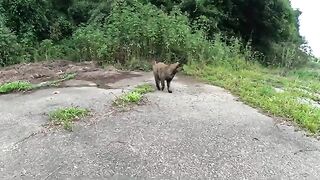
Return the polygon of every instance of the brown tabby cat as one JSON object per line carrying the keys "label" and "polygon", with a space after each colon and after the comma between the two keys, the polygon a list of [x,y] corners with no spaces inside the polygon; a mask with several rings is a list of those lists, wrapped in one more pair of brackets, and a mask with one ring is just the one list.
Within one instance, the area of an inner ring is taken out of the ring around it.
{"label": "brown tabby cat", "polygon": [[159,82],[160,84],[161,82],[161,89],[163,92],[165,85],[165,80],[167,83],[167,89],[169,93],[173,93],[172,92],[170,89],[170,84],[175,75],[179,70],[177,69],[180,67],[180,63],[179,62],[172,64],[170,64],[168,65],[161,62],[157,63],[158,62],[154,61],[153,66],[153,72],[157,89],[160,90]]}

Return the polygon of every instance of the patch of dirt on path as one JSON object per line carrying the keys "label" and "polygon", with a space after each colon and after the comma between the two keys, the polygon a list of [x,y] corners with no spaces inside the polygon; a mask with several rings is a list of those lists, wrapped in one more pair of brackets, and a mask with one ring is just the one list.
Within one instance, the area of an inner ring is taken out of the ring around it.
{"label": "patch of dirt on path", "polygon": [[35,84],[47,81],[50,81],[59,79],[68,73],[76,73],[76,80],[83,80],[93,82],[99,87],[104,88],[108,88],[108,83],[113,83],[120,80],[132,77],[136,77],[141,75],[128,72],[120,71],[112,67],[104,69],[98,66],[93,62],[84,62],[76,63],[68,61],[62,60],[57,60],[55,61],[49,61],[33,63],[28,63],[20,64],[0,69],[0,84],[19,80],[28,81]]}

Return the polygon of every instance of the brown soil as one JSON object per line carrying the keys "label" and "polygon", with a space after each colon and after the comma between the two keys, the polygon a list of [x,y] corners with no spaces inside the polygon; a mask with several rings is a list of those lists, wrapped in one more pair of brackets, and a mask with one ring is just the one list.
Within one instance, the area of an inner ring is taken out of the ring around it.
{"label": "brown soil", "polygon": [[75,73],[77,74],[75,79],[80,80],[84,80],[94,82],[98,86],[102,88],[108,88],[108,83],[112,83],[127,78],[140,76],[129,72],[120,71],[110,66],[104,69],[98,66],[93,62],[85,62],[77,63],[61,60],[56,61],[51,61],[23,64],[16,65],[0,69],[0,84],[19,80],[23,81],[27,81],[35,84],[43,82],[61,79],[61,77],[67,73]]}

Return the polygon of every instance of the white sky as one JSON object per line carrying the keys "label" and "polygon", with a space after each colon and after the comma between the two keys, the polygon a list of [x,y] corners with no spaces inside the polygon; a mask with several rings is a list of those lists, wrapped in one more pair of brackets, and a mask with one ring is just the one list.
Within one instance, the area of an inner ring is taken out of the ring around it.
{"label": "white sky", "polygon": [[315,56],[320,57],[320,5],[320,0],[290,0],[293,7],[293,8],[298,9],[303,13],[300,17],[300,34],[305,37],[312,49]]}

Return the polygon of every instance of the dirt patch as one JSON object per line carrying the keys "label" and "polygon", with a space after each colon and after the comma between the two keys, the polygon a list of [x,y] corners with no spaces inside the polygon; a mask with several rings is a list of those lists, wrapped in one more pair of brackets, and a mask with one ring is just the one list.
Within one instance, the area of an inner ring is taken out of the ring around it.
{"label": "dirt patch", "polygon": [[139,75],[130,73],[131,72],[124,72],[106,71],[97,71],[93,72],[86,72],[78,74],[79,75],[75,78],[78,80],[84,80],[92,82],[94,82],[98,87],[103,88],[109,88],[111,87],[107,85],[110,83],[114,83],[120,80],[129,78],[133,77],[137,77],[141,75]]}
{"label": "dirt patch", "polygon": [[[86,62],[76,63],[68,61],[62,60],[58,60],[56,61],[49,61],[33,63],[26,63],[12,66],[0,69],[0,84],[19,80],[28,81],[32,83],[37,84],[43,82],[57,80],[62,78],[65,74],[70,73],[77,73],[75,80],[82,80],[89,81],[95,83],[98,87],[105,88],[110,88],[107,84],[116,82],[123,79],[140,76],[139,74],[133,74],[129,72],[120,71],[114,68],[110,67],[104,69],[98,66],[93,62]],[[63,83],[60,85],[63,86]]]}

